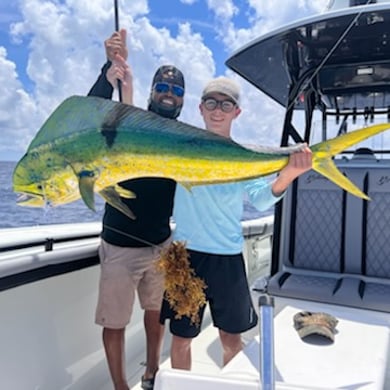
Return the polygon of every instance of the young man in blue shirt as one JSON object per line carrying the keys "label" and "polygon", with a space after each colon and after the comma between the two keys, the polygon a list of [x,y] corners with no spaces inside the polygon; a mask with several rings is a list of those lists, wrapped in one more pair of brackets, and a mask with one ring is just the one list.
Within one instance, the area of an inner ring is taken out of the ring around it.
{"label": "young man in blue shirt", "polygon": [[[258,210],[266,210],[280,199],[284,192],[294,179],[312,167],[312,153],[306,146],[303,151],[291,155],[288,163],[273,182],[263,178],[241,182],[193,187],[190,191],[178,184],[176,189],[173,215],[176,225],[174,240],[185,242],[189,255],[190,267],[194,269],[197,276],[204,280],[207,286],[205,290],[206,298],[209,303],[214,326],[218,328],[223,351],[223,365],[227,364],[242,348],[241,333],[255,326],[258,320],[252,302],[248,286],[242,252],[243,239],[241,222],[245,193]],[[199,108],[207,129],[224,137],[230,137],[232,122],[241,114],[239,86],[231,79],[224,77],[219,77],[208,83],[203,91]],[[190,317],[175,318],[175,313],[169,305],[168,301],[164,299],[159,322],[164,323],[165,319],[170,319],[170,330],[172,334],[171,355],[172,368],[191,370],[191,342],[200,332],[205,305],[200,309],[199,314],[201,320],[199,325],[191,323]]]}

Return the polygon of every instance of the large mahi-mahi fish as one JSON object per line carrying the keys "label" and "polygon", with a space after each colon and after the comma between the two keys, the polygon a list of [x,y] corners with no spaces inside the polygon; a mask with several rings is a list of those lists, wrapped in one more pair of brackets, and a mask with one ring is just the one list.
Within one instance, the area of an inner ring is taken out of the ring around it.
{"label": "large mahi-mahi fish", "polygon": [[[189,188],[195,185],[230,182],[255,178],[278,172],[287,164],[289,156],[292,152],[299,150],[300,146],[284,148],[256,148],[256,151],[242,146],[229,139],[178,121],[167,119],[142,109],[101,98],[74,96],[65,100],[46,121],[31,143],[24,157],[18,162],[13,175],[13,190],[24,195],[17,201],[21,205],[36,207],[54,206],[71,202],[81,197],[90,209],[94,209],[94,193],[98,192],[106,201],[134,219],[132,212],[121,201],[121,197],[135,196],[116,184],[124,180],[141,177],[161,177],[174,179]],[[350,146],[390,128],[390,124],[386,123],[365,128],[310,146],[313,153],[313,169],[326,177],[347,191],[361,198],[369,198],[338,170],[332,160],[333,156]]]}

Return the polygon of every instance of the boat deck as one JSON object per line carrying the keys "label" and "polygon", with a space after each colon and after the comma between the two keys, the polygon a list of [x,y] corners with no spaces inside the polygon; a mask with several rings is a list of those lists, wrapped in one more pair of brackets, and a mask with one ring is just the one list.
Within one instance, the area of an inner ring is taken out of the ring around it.
{"label": "boat deck", "polygon": [[[0,355],[0,373],[3,387],[18,390],[25,390],[33,388],[73,390],[91,388],[102,390],[113,390],[101,341],[101,328],[93,323],[99,273],[98,265],[2,291],[0,298],[3,318],[0,342],[6,352]],[[315,381],[310,384],[321,385],[322,380],[310,376],[312,371],[321,373],[326,377],[340,378],[340,385],[332,388],[375,390],[390,389],[390,364],[389,349],[390,313],[297,299],[275,296],[275,356],[277,389],[292,389],[290,383],[299,382],[298,375],[309,373],[308,377]],[[258,327],[243,335],[247,342],[245,351],[240,354],[225,368],[221,369],[221,350],[217,330],[211,325],[209,317],[202,332],[193,342],[193,368],[191,372],[179,372],[188,380],[210,376],[222,380],[231,379],[229,386],[234,386],[234,377],[259,387],[259,375],[256,360],[258,353]],[[303,309],[317,311],[324,310],[337,317],[340,322],[334,348],[318,346],[319,353],[313,355],[312,349],[306,350],[307,345],[301,341],[292,326],[292,313]],[[141,309],[136,304],[132,323],[127,330],[128,383],[132,389],[141,389],[139,382],[144,370],[145,344]],[[166,330],[160,372],[177,373],[170,369],[169,352],[170,341],[168,328]],[[23,264],[33,264],[39,261],[38,254],[30,257],[25,256]],[[217,390],[213,382],[197,388]],[[319,370],[310,366],[315,360],[325,366]],[[243,390],[242,384],[228,389]],[[258,301],[258,294],[254,292],[254,302]],[[4,268],[11,259],[2,261]],[[306,382],[297,387],[304,390]],[[170,385],[162,389],[175,390]],[[335,360],[334,353],[341,356]],[[22,366],[24,375],[19,375]],[[75,251],[80,252],[80,248],[76,246]],[[333,369],[333,374],[325,375]],[[50,252],[43,255],[49,257]]]}
{"label": "boat deck", "polygon": [[[210,374],[215,375],[221,373],[221,349],[217,330],[210,322],[210,318],[208,317],[200,334],[192,343],[192,372],[202,374]],[[138,361],[144,361],[144,356],[136,362],[128,362],[128,374],[129,372],[128,382],[131,388],[135,390],[142,390],[141,387],[140,379],[144,371],[144,367]],[[166,328],[160,369],[171,369],[169,351],[171,339],[167,324]],[[112,385],[108,382],[108,386],[101,390],[112,390]]]}
{"label": "boat deck", "polygon": [[[390,348],[390,318],[388,314],[379,312],[297,300],[276,298],[274,329],[275,339],[275,389],[348,389],[377,390],[390,389],[390,359],[388,355]],[[190,389],[201,383],[204,390],[226,388],[225,380],[230,379],[229,389],[244,389],[246,383],[249,389],[259,388],[259,337],[257,328],[246,334],[247,344],[243,351],[224,368],[220,369],[221,350],[216,329],[210,324],[193,343],[193,370],[189,373],[170,369],[169,359],[165,353],[160,370],[161,376],[156,390],[167,389],[173,390],[185,387]],[[293,326],[293,315],[302,310],[311,311],[323,311],[333,315],[338,319],[337,332],[334,343],[328,343],[321,338],[308,343],[301,340]],[[133,389],[141,389],[138,383]],[[234,379],[241,385],[234,385]]]}

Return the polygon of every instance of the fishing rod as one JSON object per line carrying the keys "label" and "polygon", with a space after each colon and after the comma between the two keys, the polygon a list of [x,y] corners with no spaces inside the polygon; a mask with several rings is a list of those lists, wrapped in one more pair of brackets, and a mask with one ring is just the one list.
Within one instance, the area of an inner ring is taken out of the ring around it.
{"label": "fishing rod", "polygon": [[[114,0],[114,5],[115,23],[115,31],[119,31],[119,19],[118,4],[118,0]],[[117,79],[118,85],[118,89],[119,101],[122,102],[122,85],[121,80]]]}
{"label": "fishing rod", "polygon": [[[163,247],[159,244],[154,244],[146,240],[144,240],[136,236],[132,235],[120,230],[108,225],[104,224],[105,228],[117,233],[121,234],[130,238],[138,241],[149,246],[158,247]],[[115,31],[119,32],[119,17],[118,4],[118,0],[114,0],[114,9],[115,27]],[[122,102],[122,84],[121,80],[117,79],[118,85],[118,87],[119,101]]]}

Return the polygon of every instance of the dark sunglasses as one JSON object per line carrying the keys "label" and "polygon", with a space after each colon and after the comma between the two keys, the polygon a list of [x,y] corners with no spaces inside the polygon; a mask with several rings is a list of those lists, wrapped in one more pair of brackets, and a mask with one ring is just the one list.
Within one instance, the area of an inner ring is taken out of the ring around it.
{"label": "dark sunglasses", "polygon": [[223,112],[228,113],[232,112],[236,105],[237,104],[230,100],[217,100],[213,98],[207,98],[203,99],[203,105],[208,111],[212,111],[219,107]]}
{"label": "dark sunglasses", "polygon": [[184,95],[184,88],[178,85],[166,83],[167,82],[156,82],[154,86],[154,90],[158,93],[167,93],[171,90],[172,94],[178,97],[183,97]]}

